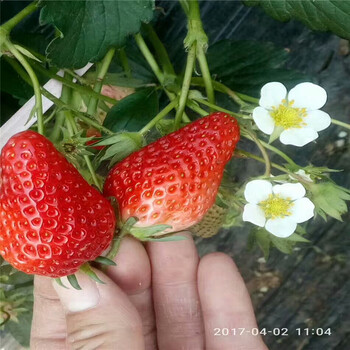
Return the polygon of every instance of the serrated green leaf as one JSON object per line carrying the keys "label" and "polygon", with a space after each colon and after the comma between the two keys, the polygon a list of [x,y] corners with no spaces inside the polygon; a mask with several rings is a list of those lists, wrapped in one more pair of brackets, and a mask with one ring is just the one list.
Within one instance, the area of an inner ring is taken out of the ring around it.
{"label": "serrated green leaf", "polygon": [[249,6],[261,6],[265,11],[268,14],[275,19],[283,22],[293,19],[299,20],[312,29],[320,31],[331,31],[340,36],[347,39],[350,39],[350,2],[342,0],[328,0],[316,1],[294,0],[245,0],[244,3]]}
{"label": "serrated green leaf", "polygon": [[143,143],[143,139],[140,134],[132,133],[120,133],[115,138],[115,143],[109,147],[107,149],[104,154],[101,158],[101,161],[111,159],[110,166],[120,161],[132,153],[138,150],[142,147]]}
{"label": "serrated green leaf", "polygon": [[317,213],[323,217],[326,220],[325,214],[330,216],[342,222],[341,216],[347,212],[348,210],[346,202],[350,200],[350,191],[329,181],[330,182],[313,183],[308,185],[308,189],[311,193],[311,200],[315,205]]}
{"label": "serrated green leaf", "polygon": [[5,327],[5,331],[9,332],[23,347],[29,347],[32,319],[33,301],[28,301],[23,304],[24,308],[29,311],[22,312],[18,316],[18,322],[12,322],[10,321],[6,323]]}
{"label": "serrated green leaf", "polygon": [[80,68],[84,66],[89,62],[97,62],[104,56],[110,47],[122,47],[125,43],[127,36],[140,30],[141,22],[149,22],[153,16],[153,10],[154,4],[153,0],[130,0],[126,1],[112,0],[97,0],[91,1],[87,0],[75,1],[58,0],[56,1],[44,0],[40,18],[41,23],[50,23],[56,26],[61,33],[61,38],[57,38],[48,46],[49,57],[53,63],[57,65],[61,68]]}
{"label": "serrated green leaf", "polygon": [[156,90],[148,88],[149,89],[142,89],[124,98],[117,104],[111,108],[104,121],[103,125],[110,130],[116,132],[124,130],[131,131],[138,131],[152,119],[157,115],[159,109],[158,104],[158,98]]}
{"label": "serrated green leaf", "polygon": [[265,84],[272,81],[279,81],[285,84],[289,88],[301,82],[310,79],[299,72],[283,69],[288,57],[288,52],[282,48],[275,47],[272,43],[267,42],[247,41],[240,41],[222,40],[208,47],[208,63],[210,67],[211,74],[217,77],[218,81],[222,82],[233,90],[252,95],[259,96],[261,87]]}

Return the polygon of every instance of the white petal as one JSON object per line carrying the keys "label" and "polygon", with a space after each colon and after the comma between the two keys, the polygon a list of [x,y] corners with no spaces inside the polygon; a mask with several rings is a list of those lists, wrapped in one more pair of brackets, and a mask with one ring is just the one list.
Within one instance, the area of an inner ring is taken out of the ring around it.
{"label": "white petal", "polygon": [[278,82],[271,82],[264,85],[261,90],[261,97],[259,101],[259,105],[265,108],[270,109],[274,106],[279,106],[282,102],[283,99],[286,99],[287,94],[287,90],[283,84]]}
{"label": "white petal", "polygon": [[316,131],[320,131],[325,129],[330,126],[331,122],[331,118],[330,117],[327,113],[320,110],[315,110],[307,113],[307,115],[304,119],[304,121],[307,125],[307,126],[315,130]]}
{"label": "white petal", "polygon": [[243,221],[247,221],[261,227],[264,227],[266,221],[265,216],[263,211],[258,205],[254,204],[246,204],[244,208],[243,215]]}
{"label": "white petal", "polygon": [[292,214],[288,217],[299,224],[308,220],[314,216],[314,211],[315,205],[307,198],[302,198],[297,200],[293,203],[293,207],[290,210]]}
{"label": "white petal", "polygon": [[293,234],[297,226],[297,223],[288,217],[284,218],[274,219],[269,219],[267,222],[265,227],[267,231],[278,237],[284,238],[288,237],[292,234]]}
{"label": "white petal", "polygon": [[275,185],[273,188],[273,192],[274,194],[278,194],[283,198],[288,198],[291,200],[295,200],[304,197],[306,193],[306,191],[303,185],[299,183],[288,183],[280,185]]}
{"label": "white petal", "polygon": [[327,98],[327,94],[325,90],[321,87],[312,83],[306,82],[297,85],[292,89],[290,91],[288,95],[288,100],[290,103],[293,99],[294,101],[293,107],[300,108],[305,108],[308,110],[315,110],[319,109],[325,105]]}
{"label": "white petal", "polygon": [[255,180],[248,182],[245,188],[244,195],[245,195],[245,199],[250,203],[255,204],[259,203],[259,202],[267,199],[270,194],[272,194],[272,185],[269,181],[263,180]]}
{"label": "white petal", "polygon": [[260,130],[269,135],[271,135],[273,131],[275,126],[274,121],[269,112],[265,109],[261,107],[256,107],[253,111],[253,118],[256,124]]}
{"label": "white petal", "polygon": [[288,129],[283,131],[280,136],[280,140],[283,144],[288,145],[292,145],[296,146],[301,147],[309,143],[318,138],[318,134],[314,129],[307,127],[303,128],[294,128]]}

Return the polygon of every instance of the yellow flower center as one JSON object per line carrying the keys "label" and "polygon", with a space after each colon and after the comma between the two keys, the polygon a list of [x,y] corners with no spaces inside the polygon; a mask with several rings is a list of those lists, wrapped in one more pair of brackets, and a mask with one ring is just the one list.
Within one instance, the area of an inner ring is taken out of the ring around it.
{"label": "yellow flower center", "polygon": [[300,128],[306,125],[303,118],[307,115],[306,108],[298,108],[292,107],[294,103],[294,100],[288,102],[284,99],[281,104],[277,107],[272,107],[272,111],[269,113],[274,120],[276,126],[280,126],[284,129],[295,128]]}
{"label": "yellow flower center", "polygon": [[284,199],[286,198],[281,198],[280,195],[270,194],[268,198],[268,199],[265,200],[260,202],[259,205],[265,213],[265,217],[268,219],[273,219],[282,218],[286,216],[290,216],[291,215],[291,211],[290,210],[293,206],[294,205],[290,198]]}

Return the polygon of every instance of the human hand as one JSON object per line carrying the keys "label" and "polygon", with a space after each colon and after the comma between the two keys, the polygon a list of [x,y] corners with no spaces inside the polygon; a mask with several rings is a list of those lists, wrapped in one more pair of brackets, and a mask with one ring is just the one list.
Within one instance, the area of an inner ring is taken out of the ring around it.
{"label": "human hand", "polygon": [[198,253],[190,235],[181,233],[189,238],[185,240],[174,242],[159,242],[147,243],[145,247],[138,241],[128,236],[123,240],[116,259],[118,266],[109,268],[104,276],[103,272],[96,271],[105,284],[97,284],[81,273],[77,273],[78,281],[83,290],[65,289],[49,278],[36,276],[34,293],[35,299],[31,343],[31,350],[61,350],[65,349],[84,350],[137,350],[141,349],[152,350],[156,349],[163,350],[226,350],[237,349],[267,350],[260,337],[246,333],[242,335],[215,336],[214,328],[242,328],[251,329],[257,327],[251,301],[243,280],[231,258],[222,253],[212,253],[199,260]]}

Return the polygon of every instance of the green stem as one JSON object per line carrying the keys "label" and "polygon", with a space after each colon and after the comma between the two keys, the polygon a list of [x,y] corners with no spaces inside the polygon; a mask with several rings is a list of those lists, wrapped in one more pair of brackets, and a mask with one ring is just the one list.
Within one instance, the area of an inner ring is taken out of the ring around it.
{"label": "green stem", "polygon": [[[107,72],[111,62],[115,53],[115,48],[111,48],[107,53],[103,59],[100,65],[98,65],[99,67],[97,75],[97,80],[95,84],[93,89],[96,93],[100,94],[102,88],[103,82],[103,80]],[[94,97],[91,97],[89,103],[87,110],[87,114],[94,115],[96,111],[98,102],[98,99]]]}
{"label": "green stem", "polygon": [[[56,117],[54,126],[50,136],[51,141],[55,143],[59,138],[62,130],[61,129],[65,121],[67,111],[66,110],[62,110],[57,113],[57,117]],[[63,103],[68,104],[69,101],[71,96],[71,89],[68,87],[63,85],[62,88],[61,96],[60,98]],[[65,78],[67,75],[67,73],[65,73]]]}
{"label": "green stem", "polygon": [[207,116],[208,114],[208,112],[203,109],[197,105],[197,104],[190,100],[187,100],[187,106],[191,109],[197,113],[202,116]]}
{"label": "green stem", "polygon": [[[235,155],[240,156],[241,156],[244,158],[250,158],[258,161],[262,163],[265,163],[265,159],[261,157],[255,155],[249,152],[243,150],[237,149],[235,151]],[[292,173],[285,168],[275,163],[271,163],[271,165],[272,167],[277,169],[292,176],[296,175]]]}
{"label": "green stem", "polygon": [[299,167],[292,159],[283,152],[281,151],[277,148],[261,140],[260,139],[261,144],[266,148],[277,154],[288,162],[291,166],[295,167]]}
{"label": "green stem", "polygon": [[331,119],[331,120],[333,124],[341,126],[347,129],[350,129],[350,125],[349,124],[335,119]]}
{"label": "green stem", "polygon": [[203,47],[198,47],[197,50],[197,58],[199,63],[203,78],[207,95],[208,99],[210,103],[215,104],[215,98],[213,85],[205,53],[203,49]]}
{"label": "green stem", "polygon": [[70,110],[77,118],[81,120],[87,124],[92,126],[100,131],[105,133],[108,134],[114,134],[112,131],[106,128],[93,119],[93,116],[91,116],[86,113],[84,113],[74,109],[69,105],[68,105],[59,99],[57,98],[48,91],[42,87],[41,91],[42,95],[43,95],[52,101],[57,107]]}
{"label": "green stem", "polygon": [[61,77],[54,73],[48,70],[44,69],[41,65],[36,62],[32,60],[30,60],[31,65],[38,71],[43,74],[52,79],[54,79],[80,92],[80,93],[100,99],[112,104],[116,104],[118,101],[110,97],[97,93],[92,89],[88,87],[81,85],[75,83],[62,77]]}
{"label": "green stem", "polygon": [[259,103],[259,99],[257,98],[252,97],[241,93],[235,92],[236,95],[243,100],[251,103],[256,104],[258,105]]}
{"label": "green stem", "polygon": [[37,3],[35,2],[33,2],[26,7],[9,20],[2,25],[1,28],[6,31],[9,32],[20,22],[26,17],[32,13],[37,10]]}
{"label": "green stem", "polygon": [[265,174],[263,174],[267,177],[271,175],[271,162],[267,152],[266,151],[266,150],[262,144],[262,142],[258,139],[256,135],[248,130],[242,127],[242,131],[243,130],[250,136],[251,140],[255,142],[255,143],[259,149],[263,157],[265,164]]}
{"label": "green stem", "polygon": [[124,48],[122,48],[118,50],[119,58],[123,67],[125,73],[128,79],[132,77],[131,68]]}
{"label": "green stem", "polygon": [[171,111],[177,104],[178,100],[176,99],[169,104],[161,111],[149,122],[138,132],[143,135],[147,132],[153,127]]}
{"label": "green stem", "polygon": [[183,9],[183,10],[185,13],[187,17],[189,14],[189,6],[187,0],[178,0]]}
{"label": "green stem", "polygon": [[137,45],[139,49],[148,63],[156,77],[162,86],[169,99],[172,101],[177,97],[174,93],[168,91],[164,85],[165,79],[164,80],[164,75],[154,57],[144,40],[140,33],[139,33],[134,36]]}
{"label": "green stem", "polygon": [[179,104],[179,105],[175,118],[175,128],[179,128],[181,123],[182,117],[186,104],[192,76],[196,54],[196,42],[194,42],[191,47],[188,53],[186,66],[182,87],[180,95]]}
{"label": "green stem", "polygon": [[[85,161],[92,178],[94,184],[101,192],[101,185],[96,175],[95,171],[93,167],[90,159],[88,155],[84,155],[83,157]],[[77,133],[78,133],[78,129],[73,117],[70,111],[67,111],[66,116],[67,126],[70,136],[72,136]]]}
{"label": "green stem", "polygon": [[4,43],[8,49],[21,64],[29,75],[34,90],[35,100],[35,104],[34,109],[37,114],[38,132],[44,136],[44,124],[43,119],[42,102],[42,98],[40,89],[40,85],[37,77],[35,73],[30,65],[25,58],[16,48],[11,42],[10,40],[6,39]]}
{"label": "green stem", "polygon": [[113,260],[117,254],[119,250],[121,243],[122,239],[129,233],[126,231],[121,230],[121,231],[118,237],[115,237],[112,242],[112,245],[110,250],[106,256],[107,259]]}
{"label": "green stem", "polygon": [[164,82],[164,75],[150,50],[149,49],[140,33],[139,33],[134,36],[137,45],[146,60],[160,83],[161,83],[162,86]]}
{"label": "green stem", "polygon": [[183,6],[185,12],[188,19],[188,33],[185,39],[185,47],[191,47],[195,41],[196,43],[196,56],[199,63],[204,82],[204,84],[209,102],[215,104],[215,98],[213,85],[207,61],[205,54],[208,46],[208,38],[203,28],[200,12],[199,4],[198,0],[192,0],[187,2],[188,10]]}
{"label": "green stem", "polygon": [[211,108],[212,110],[216,111],[220,111],[235,116],[242,118],[246,118],[247,116],[243,114],[237,113],[226,109],[211,103],[206,100],[197,98],[195,98],[192,100],[199,102],[197,103],[203,104]]}
{"label": "green stem", "polygon": [[[247,104],[233,91],[230,88],[219,82],[212,80],[213,87],[216,91],[224,93],[230,96],[236,103],[242,107],[246,106]],[[197,77],[192,79],[192,83],[191,84],[195,86],[205,86],[204,79],[202,78]]]}
{"label": "green stem", "polygon": [[175,76],[175,72],[172,64],[168,55],[167,51],[152,26],[153,25],[147,24],[143,24],[142,26],[148,38],[155,50],[159,60],[162,65],[163,69],[163,70],[166,74]]}

